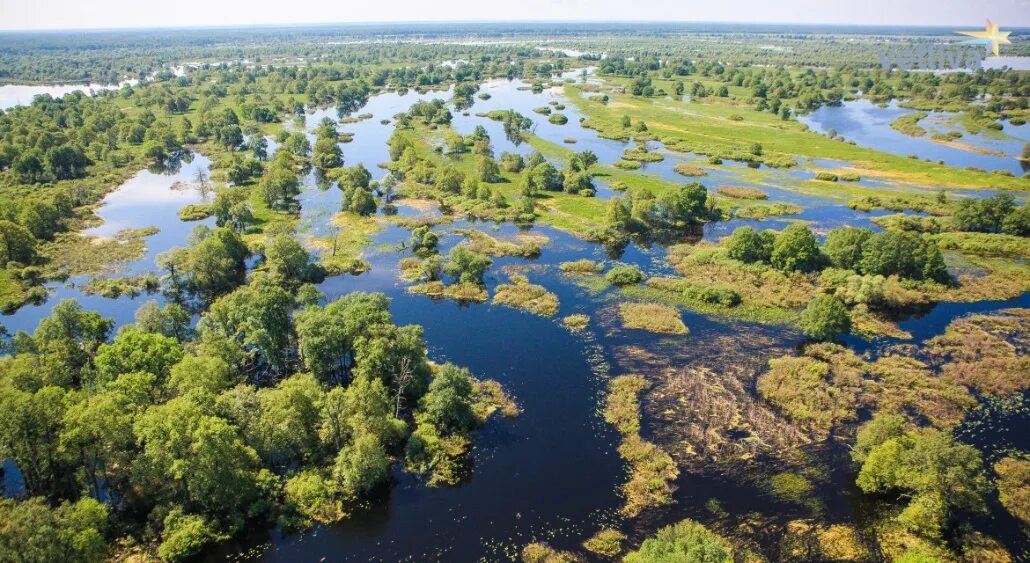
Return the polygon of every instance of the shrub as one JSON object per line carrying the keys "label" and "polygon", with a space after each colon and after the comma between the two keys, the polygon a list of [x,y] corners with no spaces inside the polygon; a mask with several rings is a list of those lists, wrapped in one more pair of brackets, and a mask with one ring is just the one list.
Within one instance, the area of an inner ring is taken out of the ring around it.
{"label": "shrub", "polygon": [[660,529],[655,536],[644,541],[639,550],[628,554],[624,559],[624,563],[659,563],[677,561],[696,563],[733,563],[733,551],[728,541],[707,529],[700,523],[688,519],[673,525]]}
{"label": "shrub", "polygon": [[558,125],[564,125],[568,122],[568,118],[564,114],[558,113],[554,113],[547,119],[550,123]]}
{"label": "shrub", "polygon": [[628,265],[619,265],[612,268],[605,276],[607,281],[612,285],[620,286],[633,285],[639,283],[643,280],[643,274],[636,266]]}
{"label": "shrub", "polygon": [[687,284],[683,291],[684,297],[689,300],[698,301],[705,303],[722,305],[728,307],[732,307],[741,303],[741,295],[732,289],[728,288],[695,284]]}
{"label": "shrub", "polygon": [[806,336],[819,340],[827,340],[848,332],[850,328],[850,320],[847,309],[843,303],[835,297],[827,295],[821,295],[814,298],[807,306],[801,315],[799,327]]}
{"label": "shrub", "polygon": [[831,182],[837,182],[839,178],[836,174],[828,172],[818,172],[816,175],[816,180]]}

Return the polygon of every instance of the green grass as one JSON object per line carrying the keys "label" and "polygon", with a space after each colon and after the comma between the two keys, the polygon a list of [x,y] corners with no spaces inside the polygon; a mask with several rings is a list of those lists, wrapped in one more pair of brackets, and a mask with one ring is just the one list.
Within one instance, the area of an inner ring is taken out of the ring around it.
{"label": "green grass", "polygon": [[926,134],[926,130],[917,123],[929,115],[925,112],[916,112],[910,114],[904,115],[891,121],[890,126],[894,129],[906,135],[914,137],[922,137]]}
{"label": "green grass", "polygon": [[[806,130],[800,123],[782,120],[768,113],[713,103],[684,102],[662,98],[641,98],[612,92],[608,105],[588,99],[577,86],[567,85],[564,90],[569,100],[577,105],[587,118],[586,124],[608,136],[627,136],[620,119],[629,114],[635,123],[641,119],[648,124],[649,132],[677,150],[690,150],[706,155],[747,156],[753,143],[762,144],[762,156],[753,158],[762,161],[782,161],[796,157],[831,159],[850,162],[868,175],[900,182],[928,185],[1002,189],[1029,191],[1030,183],[1023,179],[996,175],[911,159],[832,140],[824,136]],[[730,118],[736,113],[746,117],[739,122]]]}

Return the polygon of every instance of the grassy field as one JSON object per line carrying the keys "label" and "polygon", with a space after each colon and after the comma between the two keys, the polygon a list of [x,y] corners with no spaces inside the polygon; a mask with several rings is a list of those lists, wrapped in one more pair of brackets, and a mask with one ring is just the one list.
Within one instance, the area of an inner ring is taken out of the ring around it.
{"label": "grassy field", "polygon": [[622,127],[622,117],[629,114],[634,124],[642,120],[647,124],[649,135],[677,148],[707,154],[724,154],[747,153],[755,142],[762,145],[762,159],[788,160],[797,157],[840,160],[849,162],[863,174],[898,182],[948,187],[985,188],[1030,191],[1030,182],[1024,179],[964,169],[893,155],[831,139],[807,130],[803,125],[795,121],[785,121],[769,113],[720,104],[677,101],[669,98],[644,98],[618,93],[609,94],[610,100],[607,104],[588,98],[578,86],[566,85],[565,94],[587,117],[586,125],[599,131],[602,136],[614,138],[632,137],[636,132]]}

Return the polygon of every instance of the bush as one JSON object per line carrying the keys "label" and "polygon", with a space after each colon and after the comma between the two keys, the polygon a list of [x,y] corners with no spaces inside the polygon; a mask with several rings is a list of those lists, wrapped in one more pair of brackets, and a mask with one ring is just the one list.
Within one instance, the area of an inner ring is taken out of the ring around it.
{"label": "bush", "polygon": [[727,253],[730,258],[747,263],[762,262],[768,262],[771,257],[775,238],[771,232],[760,232],[751,227],[738,227],[732,234],[727,245]]}
{"label": "bush", "polygon": [[795,224],[786,228],[774,241],[770,261],[773,266],[785,272],[794,271],[801,271],[806,272],[818,269],[822,265],[823,259],[818,243],[811,231],[806,225]]}
{"label": "bush", "polygon": [[839,178],[836,174],[828,172],[818,172],[816,175],[816,179],[822,181],[833,182],[837,182]]}
{"label": "bush", "polygon": [[628,554],[624,559],[624,563],[660,563],[676,561],[695,563],[733,563],[733,551],[728,541],[707,529],[700,523],[688,519],[673,525],[660,529],[653,538],[645,540],[638,551]]}
{"label": "bush", "polygon": [[563,114],[559,113],[551,114],[548,120],[550,123],[558,125],[564,125],[568,122],[568,118]]}
{"label": "bush", "polygon": [[850,320],[847,309],[843,303],[835,297],[827,295],[820,295],[810,301],[800,318],[799,327],[806,336],[819,340],[829,340],[839,335],[847,333],[850,329]]}
{"label": "bush", "polygon": [[732,307],[741,303],[741,295],[732,289],[728,288],[695,284],[688,284],[683,291],[683,294],[686,299],[705,303],[722,305],[728,307]]}
{"label": "bush", "polygon": [[612,285],[620,286],[633,285],[639,283],[643,280],[643,274],[637,267],[630,265],[619,265],[612,268],[605,276],[607,281]]}

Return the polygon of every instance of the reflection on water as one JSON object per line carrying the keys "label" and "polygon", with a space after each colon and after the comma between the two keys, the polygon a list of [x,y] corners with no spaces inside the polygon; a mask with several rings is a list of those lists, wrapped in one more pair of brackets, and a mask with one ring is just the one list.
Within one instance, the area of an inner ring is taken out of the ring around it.
{"label": "reflection on water", "polygon": [[[174,169],[163,172],[144,170],[107,195],[95,213],[105,221],[100,225],[83,232],[86,236],[110,237],[125,229],[159,228],[159,232],[145,238],[146,252],[141,258],[123,265],[114,275],[138,275],[157,270],[155,260],[157,255],[173,247],[185,245],[189,234],[197,224],[214,225],[214,218],[193,222],[183,222],[178,217],[178,211],[185,205],[204,202],[204,198],[194,181],[198,171],[208,172],[210,160],[198,152],[180,161]],[[82,293],[78,286],[89,281],[90,276],[77,276],[62,282],[47,283],[49,296],[46,302],[36,305],[25,305],[12,315],[0,317],[0,322],[12,333],[19,330],[32,332],[40,320],[49,315],[52,308],[63,299],[74,298],[85,308],[115,320],[117,326],[132,322],[136,308],[144,301],[154,299],[163,302],[162,294],[120,297],[115,299]]]}

